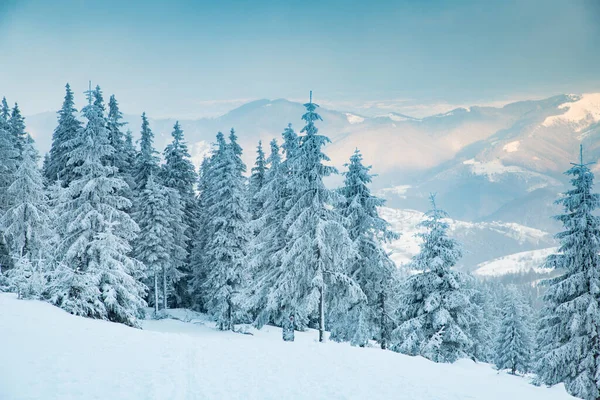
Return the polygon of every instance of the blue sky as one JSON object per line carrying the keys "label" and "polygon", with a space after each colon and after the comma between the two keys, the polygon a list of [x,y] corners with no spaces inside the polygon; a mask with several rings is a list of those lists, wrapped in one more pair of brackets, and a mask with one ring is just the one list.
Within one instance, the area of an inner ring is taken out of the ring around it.
{"label": "blue sky", "polygon": [[80,99],[89,79],[101,85],[106,93],[115,93],[125,112],[138,113],[144,110],[155,116],[198,116],[223,111],[250,99],[265,98],[304,99],[311,88],[320,102],[341,108],[355,108],[370,102],[392,103],[409,105],[481,103],[547,96],[558,93],[600,90],[600,3],[594,0],[414,1],[280,1],[102,0],[0,0],[0,95],[19,102],[27,115],[60,107],[65,82],[70,82]]}

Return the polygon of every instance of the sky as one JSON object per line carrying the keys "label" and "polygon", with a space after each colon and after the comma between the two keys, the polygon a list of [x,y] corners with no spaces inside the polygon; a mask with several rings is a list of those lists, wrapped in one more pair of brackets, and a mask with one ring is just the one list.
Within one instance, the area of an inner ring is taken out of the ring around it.
{"label": "sky", "polygon": [[304,101],[312,89],[317,102],[344,111],[376,112],[386,108],[418,114],[432,113],[438,108],[477,104],[501,104],[520,99],[545,97],[556,94],[600,91],[600,2],[593,0],[464,0],[296,1],[88,0],[0,0],[0,93],[11,102],[18,101],[25,115],[59,109],[66,81],[72,85],[81,104],[89,80],[101,86],[106,94],[115,94],[126,114],[146,112],[152,117],[197,117],[220,114],[251,100],[283,98]]}

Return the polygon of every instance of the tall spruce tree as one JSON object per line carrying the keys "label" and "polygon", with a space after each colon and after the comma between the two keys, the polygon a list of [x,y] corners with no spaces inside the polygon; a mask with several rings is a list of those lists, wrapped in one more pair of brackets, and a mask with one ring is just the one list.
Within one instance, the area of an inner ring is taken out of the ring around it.
{"label": "tall spruce tree", "polygon": [[14,107],[13,107],[9,121],[9,128],[18,152],[18,161],[21,161],[26,144],[30,138],[26,132],[25,125],[25,120],[21,113],[20,109],[17,103],[15,103]]}
{"label": "tall spruce tree", "polygon": [[248,189],[249,197],[249,209],[252,220],[259,218],[262,207],[262,203],[258,196],[258,195],[265,183],[267,169],[266,164],[265,155],[262,146],[262,141],[259,141],[256,152],[257,154],[255,164],[251,171],[251,175],[249,179],[249,185]]}
{"label": "tall spruce tree", "polygon": [[[10,198],[8,193],[8,189],[13,182],[18,163],[18,152],[16,144],[10,131],[9,118],[10,120],[10,110],[5,98],[3,98],[0,109],[0,218],[10,206]],[[2,231],[0,229],[0,273],[12,267],[13,260],[9,253]]]}
{"label": "tall spruce tree", "polygon": [[22,297],[34,298],[40,295],[45,283],[44,273],[49,264],[51,239],[50,220],[50,211],[45,193],[42,174],[37,165],[38,155],[31,140],[25,140],[22,159],[17,170],[14,175],[14,180],[7,190],[7,194],[10,199],[10,206],[0,219],[0,229],[8,245],[10,255],[15,261],[15,267],[8,272],[8,284]]}
{"label": "tall spruce tree", "polygon": [[198,178],[188,150],[187,144],[184,138],[184,133],[179,123],[175,123],[172,134],[173,140],[165,149],[163,153],[165,162],[162,167],[161,175],[164,185],[176,191],[179,195],[184,215],[181,219],[180,225],[183,235],[177,238],[178,245],[184,250],[186,262],[180,267],[183,275],[176,285],[176,293],[177,303],[182,306],[189,306],[191,302],[189,295],[189,278],[191,274],[189,256],[192,250],[192,244],[191,237],[199,228],[197,224],[197,208],[194,189]]}
{"label": "tall spruce tree", "polygon": [[107,127],[109,134],[109,142],[115,150],[110,160],[110,164],[118,168],[119,174],[124,177],[129,174],[131,167],[125,149],[126,144],[122,129],[126,124],[123,120],[123,116],[119,108],[118,103],[114,95],[111,95],[108,105],[109,109],[107,119]]}
{"label": "tall spruce tree", "polygon": [[373,176],[369,172],[372,167],[363,165],[361,154],[357,149],[350,159],[343,186],[340,191],[345,200],[339,206],[340,213],[347,219],[350,238],[354,243],[358,252],[358,256],[351,265],[349,273],[357,282],[365,295],[364,301],[351,305],[350,309],[344,308],[339,309],[332,327],[332,336],[337,340],[346,340],[355,345],[365,346],[370,339],[377,339],[384,350],[389,345],[392,326],[392,310],[391,299],[395,284],[396,266],[381,245],[385,242],[395,239],[399,236],[392,232],[388,222],[378,216],[377,207],[383,206],[385,201],[371,194],[369,187]]}
{"label": "tall spruce tree", "polygon": [[244,286],[244,308],[250,312],[255,318],[254,324],[259,328],[270,322],[281,325],[287,321],[283,320],[279,309],[268,305],[270,289],[281,273],[281,264],[286,244],[286,232],[283,225],[286,214],[286,187],[288,180],[283,168],[280,150],[277,142],[274,138],[270,144],[270,154],[267,160],[269,167],[266,171],[264,184],[258,193],[254,196],[262,206],[259,217],[252,221],[251,227],[256,233],[249,246],[248,269],[249,279]]}
{"label": "tall spruce tree", "polygon": [[453,362],[460,358],[473,356],[474,340],[471,334],[480,317],[478,308],[470,302],[472,294],[466,287],[467,276],[453,269],[462,254],[459,244],[447,236],[448,223],[444,221],[448,214],[438,208],[433,194],[431,198],[432,209],[426,214],[427,218],[419,225],[427,230],[419,236],[423,239],[420,253],[413,258],[411,268],[421,272],[411,276],[403,282],[399,298],[399,319],[401,323],[393,332],[394,342],[393,349],[408,355],[420,355],[436,362]]}
{"label": "tall spruce tree", "polygon": [[94,104],[94,92],[87,91],[88,104],[82,111],[87,123],[69,143],[71,149],[67,165],[76,165],[74,171],[76,178],[69,185],[59,207],[60,215],[58,224],[64,227],[59,248],[59,264],[53,273],[50,301],[73,314],[119,322],[134,326],[138,325],[137,318],[142,315],[145,302],[142,297],[146,289],[139,281],[142,271],[142,264],[130,256],[130,242],[134,239],[139,228],[126,212],[132,203],[119,194],[127,184],[117,175],[117,169],[106,162],[115,151],[109,142],[107,124],[100,107]]}
{"label": "tall spruce tree", "polygon": [[210,235],[207,242],[206,251],[206,264],[205,280],[202,286],[203,302],[208,312],[215,320],[220,330],[232,330],[235,322],[240,318],[241,311],[238,294],[240,289],[243,276],[243,262],[246,256],[247,245],[250,238],[248,223],[249,218],[247,206],[245,179],[242,174],[245,169],[241,156],[241,148],[237,143],[233,128],[230,135],[230,143],[225,144],[223,139],[218,138],[219,146],[214,158],[211,162],[211,176],[213,180],[210,184],[211,196],[210,200],[206,205],[207,218],[204,222],[208,224]]}
{"label": "tall spruce tree", "polygon": [[151,175],[157,177],[159,174],[159,160],[158,153],[154,147],[154,135],[149,125],[149,122],[145,113],[142,113],[142,122],[140,144],[140,150],[137,154],[134,167],[134,172],[133,176],[135,184],[135,189],[136,193],[140,193],[145,189],[147,181]]}
{"label": "tall spruce tree", "polygon": [[[173,284],[177,282],[181,276],[180,269],[182,262],[184,250],[178,242],[178,236],[181,223],[182,209],[178,193],[170,193],[174,189],[169,189],[155,181],[154,177],[151,175],[141,196],[140,208],[136,214],[136,218],[139,222],[140,231],[134,246],[134,254],[139,261],[143,262],[146,268],[146,274],[153,280],[154,307],[157,314],[160,308],[164,309],[168,308],[168,295],[173,292]],[[172,195],[177,202],[173,205]],[[158,288],[162,285],[162,291]]]}
{"label": "tall spruce tree", "polygon": [[329,159],[322,151],[322,147],[330,141],[327,137],[319,134],[314,122],[322,119],[316,112],[317,105],[311,99],[310,103],[305,104],[307,111],[302,117],[306,124],[302,131],[304,135],[299,138],[299,145],[287,166],[290,172],[288,184],[293,197],[288,200],[289,208],[284,222],[287,244],[278,275],[269,291],[267,309],[272,310],[279,309],[283,314],[283,321],[290,320],[298,327],[306,327],[311,319],[315,318],[318,322],[320,342],[325,341],[326,290],[330,289],[340,301],[354,302],[364,297],[358,285],[346,274],[348,261],[355,255],[354,247],[343,224],[344,220],[332,206],[339,200],[339,196],[324,185],[323,178],[337,172],[334,168],[325,164]]}
{"label": "tall spruce tree", "polygon": [[60,179],[65,187],[75,178],[73,171],[75,164],[68,165],[68,156],[72,149],[68,147],[68,143],[71,143],[81,128],[81,123],[76,116],[77,110],[74,104],[74,96],[69,84],[67,82],[66,87],[66,92],[62,107],[58,114],[58,124],[53,133],[52,138],[52,143],[49,155],[49,160],[44,170],[44,174],[48,182],[52,183]]}
{"label": "tall spruce tree", "polygon": [[496,358],[495,363],[498,369],[509,369],[512,374],[529,372],[532,349],[532,341],[529,318],[532,312],[522,295],[513,284],[507,290],[501,306],[501,310],[502,315],[496,341]]}
{"label": "tall spruce tree", "polygon": [[537,365],[537,372],[541,380],[550,386],[563,381],[567,390],[571,395],[590,400],[600,398],[600,218],[594,213],[600,206],[600,195],[592,192],[594,176],[588,164],[584,164],[581,147],[579,163],[574,163],[565,175],[570,175],[573,188],[567,191],[556,203],[564,207],[564,213],[554,217],[564,225],[565,230],[555,236],[560,242],[559,252],[549,257],[546,262],[547,267],[556,268],[564,272],[559,276],[547,281],[548,288],[544,296],[545,305],[543,310],[539,338],[540,359]]}

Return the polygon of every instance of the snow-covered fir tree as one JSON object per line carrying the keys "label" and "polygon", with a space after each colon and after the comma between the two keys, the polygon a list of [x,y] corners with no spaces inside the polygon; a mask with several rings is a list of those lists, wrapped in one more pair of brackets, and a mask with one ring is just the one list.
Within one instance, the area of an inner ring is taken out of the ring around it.
{"label": "snow-covered fir tree", "polygon": [[330,160],[322,151],[322,147],[330,141],[327,137],[319,134],[314,122],[322,119],[315,111],[318,106],[312,100],[305,104],[307,111],[301,118],[307,123],[299,140],[299,145],[287,166],[290,172],[288,183],[293,196],[287,201],[289,205],[283,224],[286,230],[286,246],[277,277],[270,288],[268,296],[267,310],[281,312],[283,320],[292,320],[297,327],[306,327],[311,319],[317,319],[319,328],[319,341],[324,341],[326,306],[326,299],[334,296],[349,303],[358,301],[365,296],[356,282],[347,275],[348,261],[355,256],[354,246],[343,224],[344,220],[332,206],[339,200],[339,196],[324,185],[323,178],[337,171],[324,163]]}
{"label": "snow-covered fir tree", "polygon": [[465,287],[468,276],[453,269],[462,254],[461,248],[455,240],[448,237],[447,232],[449,225],[444,220],[448,214],[437,208],[433,194],[431,197],[432,209],[426,213],[427,218],[419,224],[427,231],[418,235],[423,239],[421,246],[420,253],[413,258],[411,268],[420,272],[407,278],[403,283],[399,295],[399,325],[393,332],[394,344],[392,349],[408,355],[420,355],[436,362],[453,362],[460,358],[473,356],[474,341],[471,335],[473,325],[477,323],[480,317],[478,308],[471,303],[471,291]]}
{"label": "snow-covered fir tree", "polygon": [[273,283],[281,272],[280,267],[286,243],[285,237],[286,233],[283,224],[286,213],[286,195],[287,176],[283,171],[280,150],[277,142],[274,138],[270,144],[270,154],[266,162],[270,165],[265,173],[264,184],[254,197],[262,206],[257,219],[252,220],[251,227],[256,233],[249,246],[248,265],[248,274],[251,278],[244,284],[244,308],[255,317],[254,324],[260,328],[267,323],[272,322],[279,324],[283,323],[279,310],[268,306],[268,295]]}
{"label": "snow-covered fir tree", "polygon": [[189,297],[188,283],[188,278],[191,274],[189,263],[189,255],[191,252],[192,243],[191,238],[200,228],[197,224],[197,208],[194,189],[198,178],[193,163],[191,162],[187,144],[184,138],[184,133],[178,121],[173,128],[172,134],[173,139],[171,143],[167,145],[163,153],[165,162],[162,167],[161,174],[162,181],[164,185],[176,191],[179,196],[184,214],[179,226],[183,233],[176,239],[179,245],[185,252],[186,263],[181,266],[183,275],[176,285],[176,292],[177,304],[182,305],[189,306],[191,301]]}
{"label": "snow-covered fir tree", "polygon": [[178,242],[179,230],[182,224],[181,218],[183,214],[181,204],[178,193],[171,189],[165,187],[156,181],[151,175],[141,196],[140,207],[135,216],[139,223],[140,231],[134,245],[134,256],[146,266],[146,274],[153,281],[153,305],[157,314],[160,308],[164,309],[168,308],[168,295],[173,292],[173,285],[180,279],[182,274],[179,270],[183,261],[185,251]]}
{"label": "snow-covered fir tree", "polygon": [[137,154],[134,166],[134,171],[133,176],[135,184],[135,192],[139,194],[145,189],[147,181],[151,175],[158,177],[160,171],[159,168],[159,160],[158,153],[154,147],[154,134],[150,128],[148,119],[145,113],[143,113],[142,118],[141,137],[139,141],[140,145],[140,150]]}
{"label": "snow-covered fir tree", "polygon": [[251,171],[251,175],[249,179],[249,185],[248,189],[249,197],[249,209],[252,220],[259,218],[262,207],[262,203],[257,195],[265,184],[266,174],[267,170],[265,156],[262,145],[262,141],[259,141],[256,152],[257,154],[255,164]]}
{"label": "snow-covered fir tree", "polygon": [[199,170],[198,191],[199,192],[196,203],[196,223],[199,228],[191,235],[192,248],[190,256],[190,267],[189,292],[192,298],[192,305],[194,309],[205,311],[203,300],[203,287],[206,275],[207,267],[206,263],[207,259],[206,255],[207,249],[208,241],[211,236],[209,223],[208,206],[211,204],[213,191],[210,189],[213,182],[211,165],[219,148],[225,148],[224,137],[220,131],[216,138],[219,142],[218,149],[213,143],[212,155],[204,157]]}
{"label": "snow-covered fir tree", "polygon": [[[0,217],[8,207],[8,202],[9,200],[7,190],[12,183],[17,166],[19,153],[18,152],[15,141],[10,130],[9,118],[10,118],[8,107],[4,97],[2,101],[3,107],[0,111]],[[5,106],[7,110],[6,113],[3,111]]]}
{"label": "snow-covered fir tree", "polygon": [[25,120],[21,113],[20,108],[16,102],[11,112],[10,119],[8,120],[10,132],[13,138],[16,148],[18,152],[18,157],[19,163],[22,159],[22,155],[29,137],[25,129]]}
{"label": "snow-covered fir tree", "polygon": [[363,165],[361,154],[357,149],[350,159],[343,186],[340,191],[345,200],[338,206],[340,212],[347,220],[349,234],[357,249],[358,256],[351,264],[349,274],[360,286],[365,296],[364,301],[350,305],[350,309],[340,308],[332,326],[332,339],[351,341],[353,345],[365,346],[370,339],[377,339],[384,350],[389,345],[391,332],[393,328],[393,316],[392,296],[396,283],[396,266],[381,245],[385,242],[395,239],[399,236],[392,232],[387,221],[379,217],[377,207],[383,206],[385,201],[371,194],[368,186],[372,180],[372,176],[369,172],[372,167]]}
{"label": "snow-covered fir tree", "polygon": [[45,270],[49,264],[52,241],[52,234],[50,228],[50,217],[51,211],[48,206],[47,199],[44,191],[43,176],[37,165],[39,157],[33,145],[33,140],[25,140],[21,159],[19,166],[14,175],[13,181],[6,193],[10,200],[8,209],[0,219],[0,230],[3,234],[9,249],[9,254],[15,262],[13,267],[8,274],[8,285],[22,297],[35,298],[40,295],[45,283]]}
{"label": "snow-covered fir tree", "polygon": [[125,148],[125,138],[122,129],[126,124],[123,120],[123,116],[121,112],[117,101],[114,95],[111,95],[108,105],[107,128],[109,132],[109,142],[115,151],[111,157],[110,164],[118,168],[119,174],[124,177],[129,173],[132,166],[129,162]]}
{"label": "snow-covered fir tree", "polygon": [[205,204],[207,217],[203,222],[207,224],[210,235],[207,241],[204,265],[206,269],[202,286],[203,303],[207,311],[215,320],[220,330],[232,330],[235,322],[240,318],[241,308],[239,304],[238,294],[241,286],[243,266],[250,234],[248,223],[249,218],[246,194],[245,178],[242,174],[245,169],[241,156],[241,148],[237,143],[233,128],[230,135],[230,143],[226,143],[222,137],[218,137],[219,148],[211,161],[210,188],[212,192],[210,200]]}
{"label": "snow-covered fir tree", "polygon": [[131,249],[130,244],[139,229],[137,225],[126,212],[131,205],[130,201],[119,194],[127,184],[117,174],[117,169],[106,162],[115,151],[109,142],[107,125],[101,109],[93,103],[95,92],[87,91],[88,104],[82,111],[87,123],[67,145],[72,149],[68,157],[68,165],[76,165],[74,171],[76,178],[69,184],[59,209],[58,224],[64,227],[59,248],[58,264],[52,275],[51,302],[73,314],[119,322],[134,326],[138,325],[137,318],[142,315],[145,304],[143,298],[146,288],[139,280],[142,273],[142,264],[130,256]]}
{"label": "snow-covered fir tree", "polygon": [[62,107],[58,114],[58,124],[53,133],[52,138],[52,143],[49,155],[49,159],[44,170],[44,174],[48,182],[52,183],[60,179],[65,187],[74,179],[73,169],[76,167],[72,164],[68,165],[68,155],[72,149],[68,147],[68,143],[74,138],[81,127],[81,123],[76,116],[77,110],[75,107],[74,96],[69,84],[67,82],[66,87],[66,92]]}
{"label": "snow-covered fir tree", "polygon": [[0,220],[0,227],[9,245],[12,254],[16,259],[25,256],[31,259],[43,256],[44,246],[49,234],[49,218],[50,212],[45,194],[42,174],[37,165],[39,157],[31,139],[25,141],[20,163],[14,175],[13,183],[7,189],[7,194],[10,200],[9,207]]}
{"label": "snow-covered fir tree", "polygon": [[529,372],[531,356],[533,349],[532,339],[529,319],[532,311],[522,295],[513,284],[507,288],[506,293],[501,306],[501,310],[502,315],[496,339],[496,355],[495,364],[498,369],[508,369],[512,374]]}
{"label": "snow-covered fir tree", "polygon": [[572,176],[571,181],[573,188],[569,190],[556,202],[564,208],[564,213],[554,217],[563,224],[565,230],[555,236],[560,242],[558,253],[550,256],[546,262],[546,267],[559,269],[563,274],[546,282],[548,286],[544,297],[545,305],[542,313],[541,328],[538,335],[540,355],[536,370],[541,380],[550,386],[564,381],[567,391],[572,395],[589,400],[600,398],[600,218],[594,213],[600,206],[600,194],[592,192],[594,176],[588,165],[584,164],[582,154],[579,163],[573,164],[566,174]]}

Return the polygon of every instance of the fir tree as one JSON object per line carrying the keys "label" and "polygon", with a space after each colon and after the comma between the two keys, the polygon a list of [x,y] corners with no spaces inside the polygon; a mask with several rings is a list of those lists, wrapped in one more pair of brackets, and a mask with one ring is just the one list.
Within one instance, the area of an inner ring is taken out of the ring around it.
{"label": "fir tree", "polygon": [[123,117],[118,105],[118,103],[114,95],[111,95],[108,106],[109,108],[107,119],[107,127],[109,134],[109,142],[115,150],[111,157],[110,164],[118,168],[119,174],[127,180],[128,179],[124,176],[129,174],[132,166],[125,148],[126,145],[124,136],[121,130],[126,124],[126,122],[122,122]]}
{"label": "fir tree", "polygon": [[265,183],[266,165],[265,155],[262,146],[262,141],[259,141],[257,148],[257,155],[255,165],[252,169],[249,181],[249,209],[252,219],[254,220],[258,218],[262,207],[261,201],[256,197],[261,190]]}
{"label": "fir tree", "polygon": [[15,105],[11,112],[10,120],[8,120],[10,132],[13,138],[16,148],[18,152],[18,157],[19,163],[22,159],[22,157],[26,144],[29,139],[28,135],[25,130],[25,120],[21,113],[21,112],[17,103]]}
{"label": "fir tree", "polygon": [[180,267],[184,275],[178,282],[176,288],[177,303],[181,305],[188,305],[191,301],[188,292],[189,276],[191,275],[189,255],[192,250],[192,243],[191,238],[194,232],[198,231],[199,227],[197,224],[197,208],[194,190],[198,178],[194,167],[190,159],[187,143],[184,139],[184,133],[177,121],[173,128],[172,136],[173,140],[165,149],[163,154],[166,163],[162,166],[161,174],[162,180],[165,185],[178,193],[181,203],[180,208],[183,208],[184,216],[181,220],[180,227],[183,233],[177,238],[178,244],[185,252],[186,264]]}
{"label": "fir tree", "polygon": [[[256,233],[249,246],[248,274],[251,278],[246,283],[244,289],[244,308],[255,316],[254,324],[259,328],[270,322],[281,324],[289,321],[289,315],[282,320],[282,316],[278,309],[268,307],[268,295],[271,288],[281,272],[280,267],[286,243],[286,233],[283,224],[286,214],[286,186],[288,182],[287,177],[282,167],[282,162],[279,147],[274,138],[270,144],[270,155],[267,160],[269,167],[266,171],[264,184],[254,197],[262,206],[259,213],[260,217],[252,221],[251,227]],[[293,336],[293,325],[291,332]]]}
{"label": "fir tree", "polygon": [[[177,194],[175,194],[177,203],[172,205],[171,190],[154,181],[154,177],[151,175],[141,196],[140,208],[136,214],[136,218],[139,222],[140,232],[135,242],[134,251],[136,258],[145,264],[147,275],[151,276],[153,281],[153,288],[155,313],[159,313],[160,297],[162,297],[162,308],[166,309],[168,305],[168,295],[172,290],[172,285],[182,276],[179,271],[182,261],[182,254],[183,250],[177,240],[178,233],[177,229],[181,222],[181,205]],[[159,289],[159,285],[162,286],[162,294]],[[162,277],[162,284],[159,283]]]}
{"label": "fir tree", "polygon": [[157,156],[158,152],[154,148],[154,134],[150,128],[148,120],[144,112],[142,115],[142,123],[140,143],[140,150],[136,157],[133,177],[134,177],[136,193],[140,193],[145,189],[147,181],[151,175],[158,176],[159,172],[159,157]]}
{"label": "fir tree", "polygon": [[531,333],[528,319],[532,312],[526,303],[522,295],[517,291],[516,287],[513,285],[508,288],[502,304],[502,316],[496,342],[496,358],[495,363],[498,369],[509,369],[512,374],[516,374],[516,372],[527,373],[529,369],[532,350]]}
{"label": "fir tree", "polygon": [[453,362],[460,358],[472,356],[474,341],[471,336],[472,328],[479,319],[478,310],[471,302],[471,292],[465,288],[468,277],[452,269],[462,255],[459,243],[447,236],[448,223],[443,220],[448,217],[445,212],[437,208],[433,194],[431,198],[432,208],[427,214],[427,219],[420,224],[427,231],[419,235],[423,240],[420,253],[413,258],[411,268],[422,272],[411,276],[403,283],[399,301],[401,323],[394,331],[394,350],[410,355],[420,355],[436,362]]}
{"label": "fir tree", "polygon": [[137,317],[141,316],[145,303],[143,297],[146,287],[137,280],[142,277],[141,263],[129,256],[131,250],[130,245],[139,229],[137,225],[125,211],[130,207],[130,201],[120,195],[126,184],[117,174],[116,168],[106,163],[114,151],[109,141],[106,121],[100,108],[93,104],[94,92],[88,91],[88,104],[82,111],[88,123],[68,145],[73,149],[69,154],[68,165],[76,165],[74,172],[77,178],[69,184],[59,209],[60,213],[58,224],[65,227],[59,248],[59,263],[52,275],[51,302],[73,314],[119,322],[137,327]]}
{"label": "fir tree", "polygon": [[[9,199],[7,195],[7,190],[13,181],[18,162],[19,153],[17,149],[15,141],[11,133],[9,121],[10,116],[4,113],[4,107],[0,111],[0,216],[8,207],[8,203]],[[3,98],[2,104],[8,108],[6,104],[6,100]]]}
{"label": "fir tree", "polygon": [[567,191],[556,203],[564,207],[564,213],[554,217],[564,225],[565,230],[556,235],[560,242],[559,253],[549,257],[546,262],[546,266],[564,271],[560,276],[547,281],[548,288],[544,296],[545,306],[542,314],[541,329],[539,333],[540,360],[537,365],[537,371],[541,380],[550,386],[563,381],[569,394],[585,399],[600,399],[600,339],[599,335],[600,319],[600,218],[593,213],[600,207],[600,195],[592,192],[594,176],[588,165],[584,163],[581,149],[580,162],[573,165],[565,174],[572,176],[572,189]]}
{"label": "fir tree", "polygon": [[68,145],[74,139],[81,127],[81,123],[76,116],[77,110],[74,105],[74,96],[69,84],[67,82],[66,87],[66,92],[63,104],[61,109],[58,113],[58,124],[53,133],[52,140],[52,144],[49,155],[49,160],[43,173],[50,184],[60,179],[65,187],[75,178],[73,170],[75,165],[68,165],[68,156],[72,149]]}
{"label": "fir tree", "polygon": [[207,217],[203,222],[207,224],[210,235],[207,239],[205,261],[205,280],[202,285],[203,302],[208,312],[216,321],[219,329],[224,330],[232,329],[241,312],[237,294],[241,286],[243,261],[246,255],[247,245],[250,238],[248,227],[248,216],[244,178],[242,174],[246,168],[241,159],[241,149],[237,143],[233,129],[230,136],[231,143],[226,144],[222,137],[218,137],[219,148],[211,161],[210,176],[212,180],[209,184],[211,192],[209,201],[205,202]]}
{"label": "fir tree", "polygon": [[[306,327],[311,318],[317,317],[319,329],[319,339],[322,343],[325,339],[325,330],[326,298],[331,297],[335,294],[339,301],[355,302],[364,297],[359,287],[346,273],[348,260],[354,256],[354,247],[343,224],[343,219],[331,206],[339,200],[336,193],[326,188],[322,179],[336,172],[334,168],[323,163],[330,160],[322,151],[322,147],[330,140],[325,136],[319,134],[314,122],[322,119],[315,111],[318,106],[312,100],[305,105],[307,111],[301,118],[307,123],[302,132],[306,134],[300,137],[299,145],[287,166],[290,172],[289,185],[292,196],[288,201],[289,207],[283,223],[286,230],[287,245],[279,268],[278,275],[269,291],[266,310],[273,312],[280,310],[284,321],[293,321],[297,327]],[[331,288],[331,296],[326,293],[327,288]]]}
{"label": "fir tree", "polygon": [[339,206],[340,213],[348,220],[348,230],[351,239],[354,243],[358,252],[358,256],[351,265],[349,273],[357,282],[365,295],[365,300],[347,309],[341,308],[332,329],[332,336],[337,340],[347,340],[356,345],[365,346],[370,339],[376,338],[384,349],[388,346],[392,329],[391,308],[391,295],[394,287],[396,266],[382,247],[382,243],[397,238],[398,235],[390,231],[388,223],[378,215],[377,207],[382,207],[386,201],[372,195],[368,186],[372,180],[372,176],[369,172],[372,167],[363,165],[361,153],[357,149],[347,165],[349,171],[345,173],[344,186],[340,191],[346,200]]}
{"label": "fir tree", "polygon": [[6,191],[10,200],[10,207],[0,219],[0,230],[2,230],[7,241],[12,255],[16,259],[26,256],[30,260],[42,257],[44,253],[44,247],[49,236],[49,218],[50,212],[44,190],[43,179],[41,172],[37,166],[38,154],[30,140],[25,140],[23,149],[22,159],[16,172],[12,183]]}

